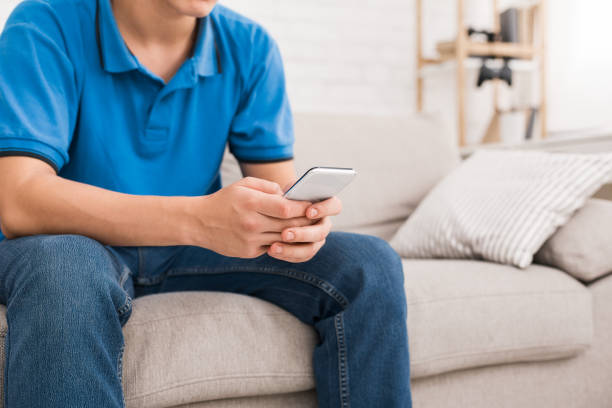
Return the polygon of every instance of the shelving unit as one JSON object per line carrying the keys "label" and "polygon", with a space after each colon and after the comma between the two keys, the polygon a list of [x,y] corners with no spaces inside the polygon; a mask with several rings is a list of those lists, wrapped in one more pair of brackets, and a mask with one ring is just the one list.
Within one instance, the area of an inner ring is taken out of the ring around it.
{"label": "shelving unit", "polygon": [[[545,139],[547,134],[546,121],[547,116],[546,83],[546,0],[542,0],[526,9],[521,15],[521,42],[517,43],[496,42],[488,43],[474,41],[468,37],[467,28],[464,17],[465,0],[457,0],[457,35],[454,41],[438,43],[436,48],[439,56],[435,58],[426,58],[423,53],[423,0],[416,0],[417,56],[417,110],[422,112],[424,101],[424,80],[422,74],[423,70],[426,66],[439,64],[449,61],[456,61],[457,104],[459,145],[466,146],[466,95],[467,89],[465,60],[471,57],[478,57],[491,56],[497,58],[509,58],[538,61],[538,66],[540,93],[540,103],[538,107],[538,115],[541,131],[540,138]],[[499,106],[498,95],[498,84],[496,79],[494,91],[494,99],[495,115],[492,119],[489,131],[499,117],[503,113]],[[492,0],[494,13],[494,31],[499,33],[500,25],[498,0]],[[497,141],[489,135],[481,142]]]}

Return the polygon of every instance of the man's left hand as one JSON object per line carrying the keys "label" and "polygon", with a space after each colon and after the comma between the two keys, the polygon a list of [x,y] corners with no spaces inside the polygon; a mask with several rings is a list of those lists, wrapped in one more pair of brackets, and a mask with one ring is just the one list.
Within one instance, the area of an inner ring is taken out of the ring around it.
{"label": "man's left hand", "polygon": [[342,203],[336,196],[329,199],[312,205],[306,209],[306,217],[314,222],[312,225],[301,227],[294,227],[283,229],[281,236],[283,241],[272,244],[268,250],[268,255],[277,259],[295,263],[305,262],[313,258],[325,243],[326,238],[331,230],[332,223],[330,217],[339,214],[342,209]]}

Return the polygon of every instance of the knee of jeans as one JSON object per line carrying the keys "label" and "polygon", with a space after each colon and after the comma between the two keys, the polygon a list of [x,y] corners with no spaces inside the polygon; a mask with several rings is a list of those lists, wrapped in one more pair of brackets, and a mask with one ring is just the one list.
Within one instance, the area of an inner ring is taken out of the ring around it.
{"label": "knee of jeans", "polygon": [[396,253],[386,241],[377,237],[371,236],[362,236],[360,239],[359,250],[355,250],[355,261],[359,268],[361,283],[361,291],[360,295],[369,299],[375,305],[384,305],[385,308],[392,308],[404,314],[406,306],[404,282],[404,274],[400,256]]}
{"label": "knee of jeans", "polygon": [[14,275],[13,292],[19,289],[50,298],[57,297],[84,299],[91,297],[107,295],[110,289],[111,275],[104,268],[115,268],[112,259],[103,245],[92,239],[76,235],[58,235],[34,237],[27,242],[25,250],[22,254],[23,259],[19,264],[19,269]]}

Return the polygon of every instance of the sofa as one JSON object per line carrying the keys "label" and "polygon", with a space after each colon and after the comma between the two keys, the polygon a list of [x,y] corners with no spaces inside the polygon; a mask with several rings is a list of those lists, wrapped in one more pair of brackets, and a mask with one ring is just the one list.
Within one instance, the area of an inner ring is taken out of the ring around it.
{"label": "sofa", "polygon": [[[558,268],[535,264],[524,270],[476,260],[403,260],[407,300],[414,407],[527,408],[599,408],[612,407],[612,276],[603,276],[592,282],[581,282]],[[191,292],[145,296],[134,301],[132,317],[124,328],[126,342],[122,376],[127,407],[270,408],[317,407],[311,357],[318,337],[313,329],[272,304],[242,295],[210,292]],[[335,229],[375,235],[389,240],[432,187],[460,162],[459,152],[443,123],[431,116],[385,117],[303,114],[296,116],[296,166],[300,172],[314,166],[351,166],[359,172],[356,181],[341,194],[345,210],[335,220]],[[229,154],[221,165],[224,185],[240,178],[237,164]],[[4,372],[4,340],[8,329],[4,307],[0,305],[0,386]]]}

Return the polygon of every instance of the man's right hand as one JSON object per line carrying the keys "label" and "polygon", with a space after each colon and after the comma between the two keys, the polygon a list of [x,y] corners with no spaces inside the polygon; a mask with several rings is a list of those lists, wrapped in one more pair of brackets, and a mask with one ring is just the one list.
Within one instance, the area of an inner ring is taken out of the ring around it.
{"label": "man's right hand", "polygon": [[311,225],[315,222],[305,217],[305,211],[312,203],[288,200],[283,197],[283,191],[277,183],[252,177],[247,177],[208,196],[201,197],[192,214],[198,221],[202,235],[197,238],[197,245],[207,248],[226,256],[245,258],[254,258],[266,253],[269,246],[275,242],[282,241],[281,233],[285,228]]}

